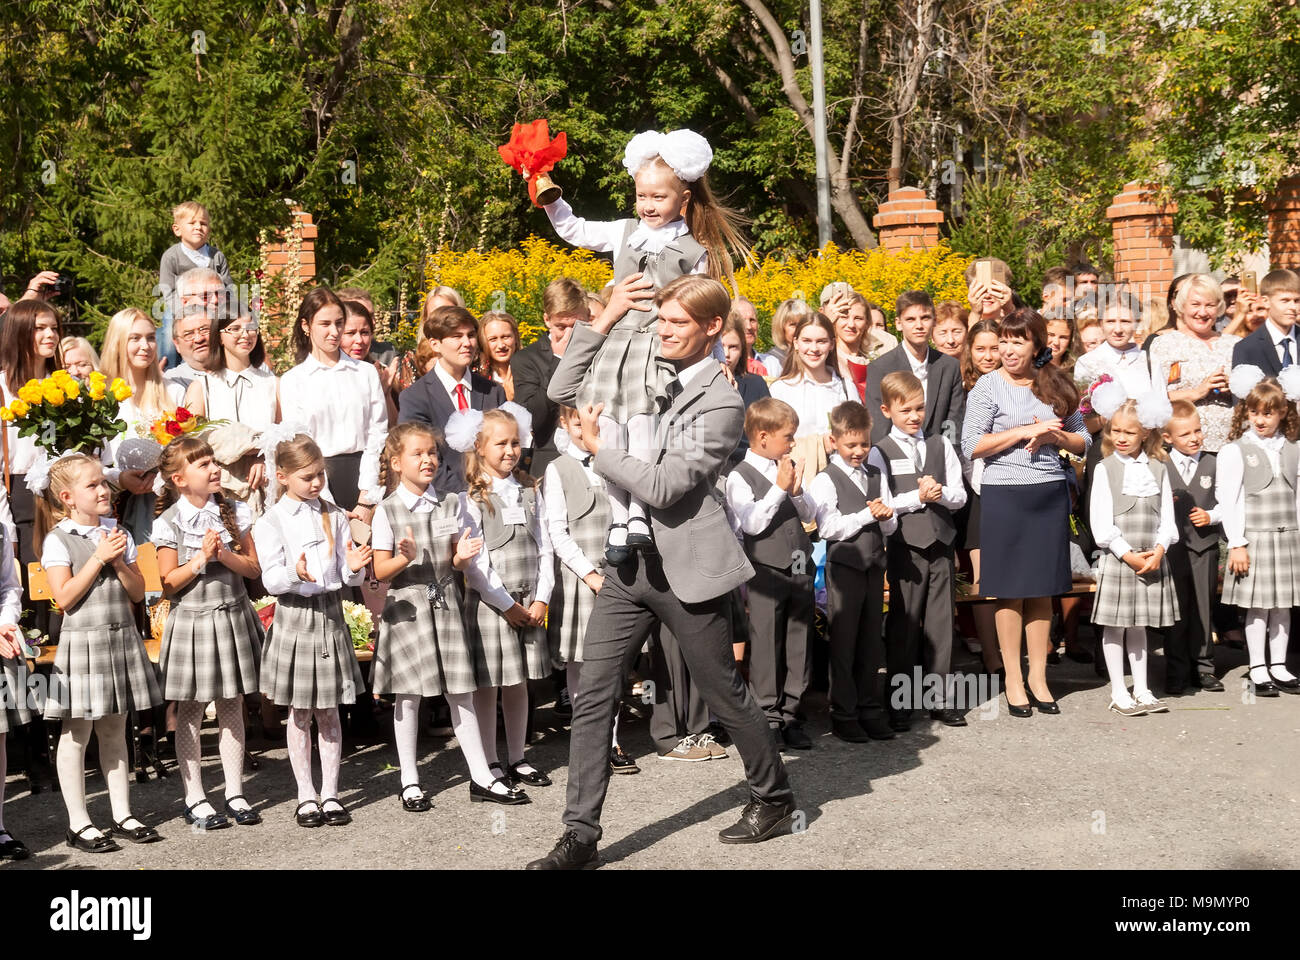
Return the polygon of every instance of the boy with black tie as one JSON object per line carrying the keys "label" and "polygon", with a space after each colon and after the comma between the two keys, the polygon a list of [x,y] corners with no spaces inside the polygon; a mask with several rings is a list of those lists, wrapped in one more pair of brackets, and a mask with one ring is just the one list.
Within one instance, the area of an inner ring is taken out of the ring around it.
{"label": "boy with black tie", "polygon": [[735,467],[726,479],[726,502],[755,574],[748,584],[750,619],[750,683],[775,739],[794,749],[809,749],[813,745],[798,720],[798,707],[811,679],[811,639],[813,622],[815,565],[812,559],[812,545],[803,525],[816,519],[814,500],[801,489],[802,463],[790,459],[799,422],[797,412],[786,402],[770,397],[758,400],[747,409],[744,426],[750,447],[741,463]]}
{"label": "boy with black tie", "polygon": [[1172,491],[1179,537],[1167,552],[1182,615],[1167,634],[1165,694],[1175,696],[1198,690],[1221,691],[1225,688],[1215,674],[1211,630],[1213,601],[1218,592],[1218,545],[1222,535],[1215,489],[1216,455],[1203,450],[1203,433],[1199,414],[1191,401],[1179,400],[1172,403],[1173,415],[1163,431],[1163,441],[1171,447],[1168,475]]}
{"label": "boy with black tie", "polygon": [[[890,726],[897,731],[909,730],[911,710],[928,703],[931,717],[949,726],[966,726],[964,716],[952,706],[950,670],[954,604],[954,543],[956,531],[953,514],[967,502],[961,466],[950,440],[940,435],[925,435],[922,430],[926,403],[922,382],[912,373],[897,371],[886,375],[880,383],[882,411],[893,426],[871,451],[868,462],[886,477],[899,527],[889,541],[887,555],[890,600],[886,631],[886,657],[890,688]],[[927,676],[919,687],[913,680],[922,634],[926,640]]]}
{"label": "boy with black tie", "polygon": [[819,535],[827,543],[825,571],[829,610],[830,656],[830,703],[833,734],[849,743],[891,739],[896,735],[889,725],[879,673],[885,662],[882,620],[886,538],[896,531],[898,522],[892,510],[890,492],[878,469],[865,463],[870,452],[871,417],[863,405],[850,401],[833,408],[830,415],[831,438],[835,448],[826,470],[814,477],[809,491],[816,504]]}

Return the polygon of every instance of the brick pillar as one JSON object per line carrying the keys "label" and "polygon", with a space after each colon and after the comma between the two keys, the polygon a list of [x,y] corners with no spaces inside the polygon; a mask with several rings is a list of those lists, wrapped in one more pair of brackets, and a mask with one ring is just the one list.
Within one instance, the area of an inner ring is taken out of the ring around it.
{"label": "brick pillar", "polygon": [[263,240],[261,248],[262,322],[262,339],[271,357],[273,366],[282,371],[292,364],[290,326],[294,321],[303,296],[314,284],[316,273],[315,242],[318,232],[310,214],[295,206],[292,210],[292,221],[289,227]]}
{"label": "brick pillar", "polygon": [[[1178,209],[1175,203],[1161,204],[1156,201],[1157,189],[1154,185],[1130,182],[1114,198],[1105,215],[1112,223],[1115,256],[1114,263],[1114,278],[1116,282],[1144,288],[1153,296],[1161,300],[1174,276],[1174,239],[1173,218]],[[1138,295],[1146,299],[1144,293],[1134,290]]]}
{"label": "brick pillar", "polygon": [[940,239],[939,227],[944,222],[944,215],[922,190],[912,187],[891,191],[887,201],[881,205],[873,219],[873,224],[878,232],[880,245],[887,253],[894,254],[905,248],[926,249],[937,245]]}
{"label": "brick pillar", "polygon": [[1300,269],[1300,176],[1293,176],[1280,181],[1268,201],[1269,260],[1271,268]]}
{"label": "brick pillar", "polygon": [[316,273],[314,243],[319,229],[314,225],[311,214],[295,207],[292,213],[293,223],[274,240],[266,242],[262,248],[266,274],[273,276],[282,273],[294,255],[296,247],[297,277],[301,284],[306,285],[313,283]]}

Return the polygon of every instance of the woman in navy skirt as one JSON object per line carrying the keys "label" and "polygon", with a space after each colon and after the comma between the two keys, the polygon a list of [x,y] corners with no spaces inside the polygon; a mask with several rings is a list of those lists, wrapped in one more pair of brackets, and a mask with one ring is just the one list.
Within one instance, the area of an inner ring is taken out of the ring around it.
{"label": "woman in navy skirt", "polygon": [[[981,377],[968,396],[962,442],[964,456],[985,461],[981,490],[981,593],[998,598],[997,631],[1007,678],[1007,703],[1012,716],[1029,717],[1035,704],[1044,713],[1060,712],[1046,683],[1046,663],[1050,647],[1051,597],[1068,592],[1071,586],[1068,544],[1069,498],[1060,450],[1083,456],[1091,442],[1078,410],[1079,395],[1070,378],[1051,362],[1044,319],[1031,308],[1020,308],[1002,320],[998,334],[1002,367]],[[1028,690],[1020,670],[1021,630],[1027,639],[1029,658]]]}

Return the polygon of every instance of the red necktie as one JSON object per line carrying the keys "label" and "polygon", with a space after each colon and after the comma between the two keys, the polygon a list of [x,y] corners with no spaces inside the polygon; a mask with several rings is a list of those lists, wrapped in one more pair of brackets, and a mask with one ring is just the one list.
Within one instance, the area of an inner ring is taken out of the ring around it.
{"label": "red necktie", "polygon": [[466,411],[469,407],[465,392],[465,388],[463,383],[456,384],[456,393],[458,408],[459,411]]}

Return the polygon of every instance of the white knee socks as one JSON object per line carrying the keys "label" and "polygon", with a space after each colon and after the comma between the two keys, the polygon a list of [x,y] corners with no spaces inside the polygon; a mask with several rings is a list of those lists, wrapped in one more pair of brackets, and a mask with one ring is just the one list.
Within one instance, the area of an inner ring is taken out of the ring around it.
{"label": "white knee socks", "polygon": [[[495,776],[489,769],[489,760],[484,751],[484,735],[482,729],[482,716],[478,709],[478,695],[484,691],[470,693],[445,695],[450,707],[454,731],[468,767],[471,779],[480,787],[490,787],[497,793],[507,793],[506,787],[492,784]],[[493,694],[490,705],[495,730],[495,688],[488,688]]]}
{"label": "white knee socks", "polygon": [[129,775],[126,758],[125,714],[113,714],[94,721],[87,719],[65,719],[57,750],[56,761],[60,787],[68,814],[70,829],[75,832],[92,823],[86,807],[85,771],[85,755],[92,729],[97,736],[101,767],[108,786],[113,819],[123,823],[131,818],[129,799]]}
{"label": "white knee socks", "polygon": [[223,768],[225,795],[226,799],[242,795],[242,778],[245,750],[245,732],[242,695],[231,698],[216,700],[215,704],[219,729],[219,752]]}
{"label": "white knee socks", "polygon": [[504,719],[508,756],[510,765],[520,764],[522,773],[533,773],[533,768],[524,761],[529,696],[527,681],[501,688],[501,702]]}
{"label": "white knee socks", "polygon": [[[625,426],[618,425],[612,418],[600,417],[601,440],[603,444],[626,450],[632,456],[645,462],[653,462],[655,450],[655,418],[650,415],[637,415],[630,418]],[[610,502],[611,526],[609,541],[614,546],[626,545],[628,533],[651,535],[647,509],[643,502],[613,484],[607,484]]]}

